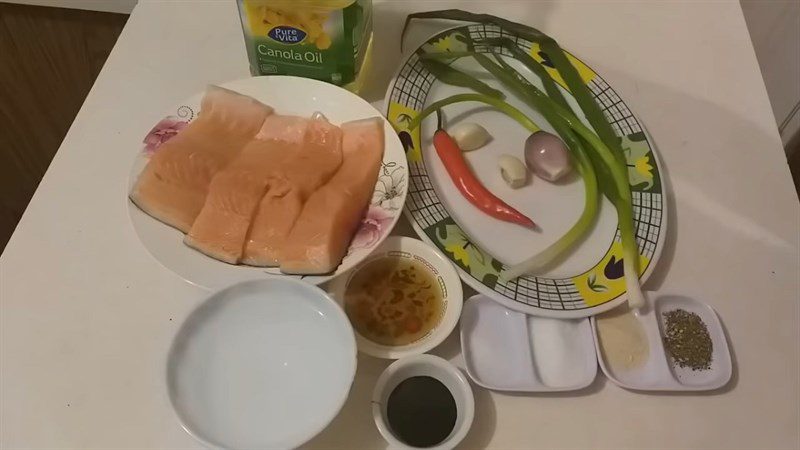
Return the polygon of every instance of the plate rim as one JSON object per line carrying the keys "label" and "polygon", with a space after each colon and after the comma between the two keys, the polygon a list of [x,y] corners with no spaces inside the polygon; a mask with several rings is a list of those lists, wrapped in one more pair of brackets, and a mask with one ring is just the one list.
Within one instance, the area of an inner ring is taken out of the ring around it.
{"label": "plate rim", "polygon": [[[569,319],[587,318],[610,310],[627,301],[628,297],[627,289],[615,298],[599,305],[578,309],[547,309],[510,299],[497,293],[466,272],[460,265],[454,264],[462,281],[476,291],[509,308],[526,314],[552,318]],[[660,176],[661,190],[661,230],[650,264],[640,276],[640,285],[644,285],[656,268],[666,245],[669,217],[669,182],[664,176]],[[392,101],[391,94],[403,70],[417,51],[433,39],[455,30],[479,24],[467,22],[440,30],[430,35],[415,48],[410,48],[400,56],[401,62],[391,78],[383,99],[383,114],[389,121],[389,109]],[[631,115],[636,119],[645,135],[660,175],[665,173],[661,155],[645,124],[631,110]],[[438,246],[434,243],[415,219],[405,203],[402,212],[420,239],[433,247],[435,251],[442,253]],[[597,77],[605,82],[603,77],[581,58],[565,49],[565,51],[592,71]],[[626,108],[627,104],[624,97],[614,90]],[[442,254],[447,260],[454,261],[448,255]],[[495,25],[495,27],[507,32],[503,27]],[[616,240],[612,237],[610,245]]]}

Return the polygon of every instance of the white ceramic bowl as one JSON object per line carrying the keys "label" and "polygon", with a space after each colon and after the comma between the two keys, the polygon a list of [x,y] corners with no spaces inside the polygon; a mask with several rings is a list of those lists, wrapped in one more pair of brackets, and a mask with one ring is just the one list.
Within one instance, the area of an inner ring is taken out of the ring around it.
{"label": "white ceramic bowl", "polygon": [[386,369],[378,379],[373,392],[372,403],[373,418],[379,431],[386,441],[390,444],[390,448],[403,449],[417,448],[411,447],[399,440],[393,433],[387,419],[387,405],[389,396],[399,383],[411,377],[418,376],[429,376],[435,378],[444,384],[450,391],[455,401],[457,410],[457,418],[453,429],[449,436],[441,443],[434,447],[427,447],[433,450],[453,449],[465,437],[471,426],[474,415],[474,397],[469,383],[465,376],[454,366],[440,357],[425,354],[408,357],[394,362]]}
{"label": "white ceramic bowl", "polygon": [[292,279],[271,279],[242,282],[224,289],[212,295],[188,316],[173,341],[167,365],[167,386],[172,404],[184,428],[209,448],[289,448],[299,446],[323,430],[337,414],[347,398],[356,370],[356,348],[352,328],[342,309],[319,288]]}
{"label": "white ceramic bowl", "polygon": [[419,240],[407,237],[394,236],[388,238],[372,255],[357,265],[352,271],[334,280],[329,288],[332,294],[344,308],[344,295],[350,282],[359,269],[377,259],[388,257],[398,257],[412,259],[420,262],[430,270],[438,281],[441,289],[444,306],[443,316],[435,328],[418,340],[402,346],[389,346],[376,343],[362,336],[356,330],[355,333],[358,350],[366,354],[380,358],[395,359],[424,353],[434,348],[447,338],[457,324],[461,314],[463,303],[463,296],[461,282],[453,265],[430,246]]}

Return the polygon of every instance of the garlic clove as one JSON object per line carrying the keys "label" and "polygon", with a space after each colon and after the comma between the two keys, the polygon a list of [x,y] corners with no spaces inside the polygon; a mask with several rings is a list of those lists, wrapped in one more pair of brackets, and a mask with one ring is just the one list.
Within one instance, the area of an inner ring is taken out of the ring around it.
{"label": "garlic clove", "polygon": [[527,174],[527,170],[524,163],[519,159],[510,155],[504,154],[499,157],[498,161],[498,165],[500,169],[501,175],[509,186],[515,189],[523,186],[526,184]]}
{"label": "garlic clove", "polygon": [[471,151],[482,147],[488,143],[491,137],[487,130],[479,124],[470,122],[460,122],[447,130],[456,142],[462,151]]}

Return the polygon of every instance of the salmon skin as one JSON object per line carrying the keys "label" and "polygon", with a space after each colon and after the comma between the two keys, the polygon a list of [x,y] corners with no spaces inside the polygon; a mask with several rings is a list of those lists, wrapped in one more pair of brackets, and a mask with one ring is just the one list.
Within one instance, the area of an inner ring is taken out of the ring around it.
{"label": "salmon skin", "polygon": [[306,200],[313,192],[329,180],[342,164],[342,132],[340,128],[331,124],[322,115],[316,115],[308,122],[305,133],[303,149],[289,156],[273,178],[270,186],[260,203],[249,232],[241,263],[256,266],[279,266],[282,247]]}
{"label": "salmon skin", "polygon": [[250,97],[217,86],[209,86],[202,100],[199,116],[177,135],[159,147],[139,176],[130,194],[130,199],[146,213],[160,221],[178,229],[184,233],[188,232],[203,207],[212,178],[232,161],[261,128],[267,117],[273,113],[271,108]]}
{"label": "salmon skin", "polygon": [[332,178],[309,197],[288,236],[280,254],[280,270],[285,273],[296,274],[325,274],[336,269],[345,255],[373,193],[384,152],[384,123],[382,118],[377,117],[346,123],[341,126],[343,136],[342,151],[342,165]]}

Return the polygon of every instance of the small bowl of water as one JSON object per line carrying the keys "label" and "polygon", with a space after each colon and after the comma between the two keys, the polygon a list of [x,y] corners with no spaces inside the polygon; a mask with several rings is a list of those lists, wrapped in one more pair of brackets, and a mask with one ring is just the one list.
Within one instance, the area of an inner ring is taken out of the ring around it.
{"label": "small bowl of water", "polygon": [[444,359],[429,354],[423,354],[399,359],[389,366],[378,379],[372,397],[373,418],[379,431],[391,448],[406,449],[428,448],[437,450],[452,449],[462,441],[471,426],[474,415],[474,397],[468,381],[461,371]]}

